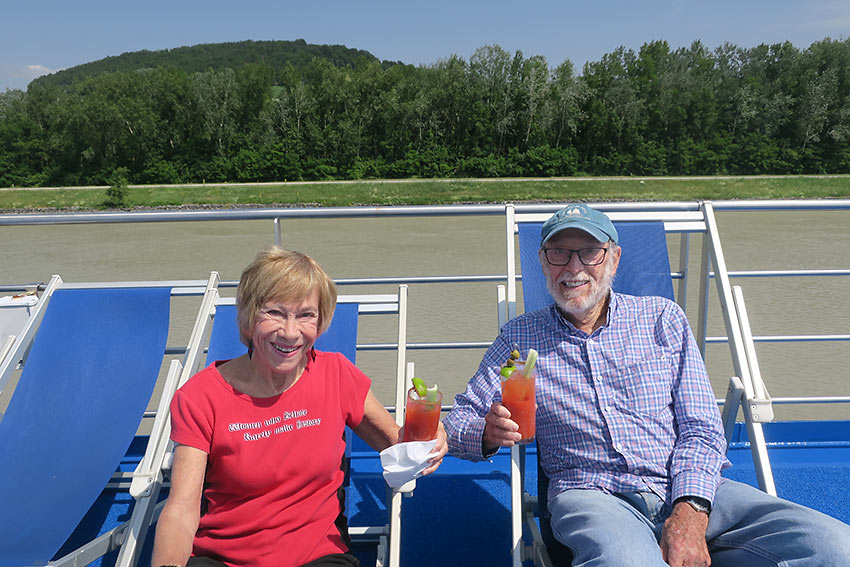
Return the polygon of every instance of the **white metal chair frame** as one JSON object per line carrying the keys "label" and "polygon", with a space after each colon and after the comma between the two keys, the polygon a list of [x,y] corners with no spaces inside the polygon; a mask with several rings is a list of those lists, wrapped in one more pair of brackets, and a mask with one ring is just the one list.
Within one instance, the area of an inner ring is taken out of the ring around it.
{"label": "white metal chair frame", "polygon": [[0,355],[0,393],[2,393],[15,371],[23,360],[35,337],[42,321],[48,304],[56,289],[63,286],[62,278],[58,275],[54,275],[50,279],[33,311],[18,336],[12,335],[5,338]]}

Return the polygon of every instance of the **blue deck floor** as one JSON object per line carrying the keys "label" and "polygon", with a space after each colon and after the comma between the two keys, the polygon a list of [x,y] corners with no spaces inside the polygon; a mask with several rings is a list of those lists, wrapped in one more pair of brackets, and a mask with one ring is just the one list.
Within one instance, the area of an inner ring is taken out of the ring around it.
{"label": "blue deck floor", "polygon": [[[508,567],[510,563],[510,502],[509,453],[503,450],[489,462],[471,463],[448,457],[435,475],[418,480],[415,495],[403,503],[402,566],[423,567],[431,565],[487,565]],[[850,524],[850,422],[831,422],[827,428],[822,422],[769,423],[765,428],[779,497],[812,507]],[[745,431],[740,427],[728,454],[734,466],[723,473],[725,477],[758,486]],[[536,453],[532,446],[527,453],[526,490],[533,495],[537,490]],[[807,439],[811,445],[805,447],[796,440]],[[374,481],[379,485],[381,481],[376,472]],[[361,514],[352,515],[355,521]]]}
{"label": "blue deck floor", "polygon": [[[846,523],[850,523],[850,421],[798,421],[769,423],[764,425],[765,438],[768,445],[768,453],[778,496],[821,511]],[[745,429],[738,423],[727,455],[734,466],[723,473],[725,477],[756,486],[758,484]]]}
{"label": "blue deck floor", "polygon": [[[510,563],[509,453],[503,450],[488,462],[471,463],[448,456],[436,474],[418,480],[413,497],[403,499],[402,562],[403,567],[421,567],[439,565],[481,565],[508,567]],[[832,422],[829,428],[820,423],[768,424],[765,430],[779,496],[820,510],[850,524],[850,422]],[[379,463],[374,452],[355,445],[352,454],[352,485],[349,496],[350,525],[372,525],[386,521],[385,490]],[[125,492],[114,492],[103,497],[101,503],[92,508],[86,520],[67,547],[97,535],[103,524],[114,525],[128,519],[132,501]],[[756,478],[745,433],[738,431],[728,454],[734,466],[724,473],[726,477],[756,485]],[[536,454],[530,449],[527,459],[527,491],[536,493]],[[374,553],[371,545],[361,545],[354,549],[365,565],[374,564]],[[139,566],[148,566],[152,537],[149,538]],[[113,553],[96,564],[111,567],[116,559]],[[809,439],[814,444],[807,448],[795,441]]]}

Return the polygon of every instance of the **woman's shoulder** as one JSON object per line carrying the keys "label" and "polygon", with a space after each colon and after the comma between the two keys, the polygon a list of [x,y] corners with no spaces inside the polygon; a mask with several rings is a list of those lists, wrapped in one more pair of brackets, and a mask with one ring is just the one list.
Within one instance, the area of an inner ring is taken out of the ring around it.
{"label": "woman's shoulder", "polygon": [[218,368],[218,366],[228,361],[215,361],[195,374],[182,386],[177,391],[185,394],[197,394],[214,391],[224,380]]}
{"label": "woman's shoulder", "polygon": [[339,352],[327,351],[313,350],[313,363],[320,367],[352,367],[355,365],[346,356]]}
{"label": "woman's shoulder", "polygon": [[324,379],[334,379],[342,383],[363,382],[370,386],[371,381],[357,366],[344,355],[338,352],[322,351],[314,350],[314,357],[311,363],[313,373],[324,377]]}

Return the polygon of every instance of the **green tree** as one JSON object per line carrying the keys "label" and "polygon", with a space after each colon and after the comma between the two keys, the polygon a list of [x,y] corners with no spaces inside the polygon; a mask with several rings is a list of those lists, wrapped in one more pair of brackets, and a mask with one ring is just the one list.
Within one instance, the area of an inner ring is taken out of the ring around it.
{"label": "green tree", "polygon": [[492,146],[493,151],[500,153],[505,151],[507,139],[511,136],[515,120],[512,107],[509,81],[511,65],[511,55],[498,45],[488,45],[477,49],[470,59],[469,66],[470,86],[474,90],[480,110],[476,112],[476,129],[481,132],[480,141]]}
{"label": "green tree", "polygon": [[104,202],[105,207],[116,208],[126,206],[128,194],[129,193],[127,176],[128,172],[127,168],[119,167],[114,170],[106,179],[109,186],[106,191],[106,199]]}
{"label": "green tree", "polygon": [[551,119],[552,131],[550,135],[554,146],[558,147],[568,144],[573,140],[581,125],[587,118],[585,107],[589,94],[589,90],[586,83],[580,77],[575,77],[572,63],[566,60],[554,70],[548,93],[548,113]]}
{"label": "green tree", "polygon": [[239,87],[235,70],[227,68],[222,70],[212,70],[192,75],[191,80],[192,115],[195,121],[196,134],[199,140],[209,144],[205,154],[222,157],[228,154],[239,143],[239,119],[242,104],[239,98]]}

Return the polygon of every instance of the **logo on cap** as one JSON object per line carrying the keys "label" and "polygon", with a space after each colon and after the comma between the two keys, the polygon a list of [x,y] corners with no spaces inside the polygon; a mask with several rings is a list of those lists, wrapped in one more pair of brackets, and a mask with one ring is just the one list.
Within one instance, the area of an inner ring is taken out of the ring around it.
{"label": "logo on cap", "polygon": [[576,228],[588,233],[601,243],[610,240],[617,243],[618,237],[616,229],[607,215],[583,204],[569,204],[545,221],[541,230],[541,245],[545,243],[552,235],[567,228]]}

